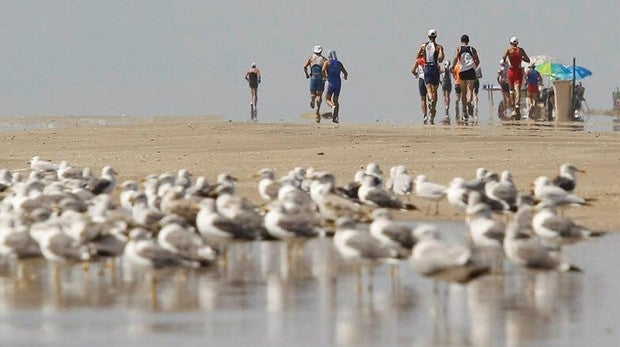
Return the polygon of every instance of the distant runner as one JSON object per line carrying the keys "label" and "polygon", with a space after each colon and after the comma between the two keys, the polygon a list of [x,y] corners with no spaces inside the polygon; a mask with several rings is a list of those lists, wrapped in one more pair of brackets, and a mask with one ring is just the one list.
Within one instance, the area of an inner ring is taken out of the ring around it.
{"label": "distant runner", "polygon": [[[319,45],[315,45],[313,49],[313,55],[308,58],[303,68],[307,79],[310,78],[310,107],[314,109],[316,103],[316,109],[315,113],[316,117],[316,122],[319,123],[321,118],[320,113],[320,109],[325,82],[324,76],[322,70],[324,63],[328,60],[323,56],[321,55],[323,48]],[[308,67],[310,67],[310,75],[308,72]]]}
{"label": "distant runner", "polygon": [[461,90],[459,74],[460,70],[460,63],[456,63],[458,64],[454,65],[452,70],[454,78],[455,100],[455,121],[459,122],[459,117],[460,105],[459,101],[461,98]]}
{"label": "distant runner", "polygon": [[501,67],[497,73],[497,81],[500,86],[503,100],[499,107],[498,113],[500,114],[500,118],[506,118],[506,112],[510,106],[511,101],[510,100],[510,89],[508,81],[508,67],[504,59],[500,59],[499,63]]}
{"label": "distant runner", "polygon": [[[323,75],[327,77],[328,85],[326,96],[326,102],[332,109],[332,123],[339,123],[339,96],[341,88],[341,82],[340,73],[346,81],[348,77],[348,73],[342,63],[338,60],[336,51],[331,49],[328,53],[328,59],[324,64],[322,70]],[[333,102],[331,101],[333,96]]]}
{"label": "distant runner", "polygon": [[476,69],[480,62],[476,49],[469,45],[469,36],[465,34],[461,36],[461,46],[456,49],[453,61],[453,65],[460,64],[459,77],[460,81],[462,112],[462,120],[467,122],[469,116],[473,116],[473,104],[472,104],[474,93],[473,94],[474,83],[476,79]]}
{"label": "distant runner", "polygon": [[535,69],[535,64],[531,63],[529,67],[526,75],[527,95],[526,99],[528,108],[528,115],[531,117],[536,107],[535,107],[538,99],[539,91],[539,87],[542,83],[542,77],[540,73]]}
{"label": "distant runner", "polygon": [[[434,119],[436,115],[437,94],[437,90],[439,83],[440,68],[439,64],[444,61],[444,47],[436,43],[437,31],[436,29],[430,29],[428,32],[428,36],[429,40],[421,45],[416,56],[424,58],[424,79],[427,89],[428,99],[430,103],[429,107],[430,113],[430,123],[434,125]],[[423,123],[427,123],[426,117]]]}
{"label": "distant runner", "polygon": [[419,57],[415,59],[414,64],[412,68],[412,73],[418,80],[418,89],[421,100],[421,108],[423,115],[423,123],[426,124],[428,123],[427,107],[427,90],[426,85],[424,79],[424,64],[425,62],[423,57]]}
{"label": "distant runner", "polygon": [[450,95],[452,91],[452,81],[450,65],[450,61],[445,61],[443,67],[441,71],[441,78],[440,80],[442,88],[444,100],[445,108],[445,116],[442,122],[448,124],[450,123],[449,113],[450,101]]}
{"label": "distant runner", "polygon": [[258,86],[261,82],[261,74],[259,69],[257,68],[256,63],[252,63],[250,67],[246,73],[245,78],[249,83],[250,92],[250,96],[251,102],[250,100],[251,114],[251,120],[257,122],[257,92]]}
{"label": "distant runner", "polygon": [[508,77],[511,99],[511,104],[513,108],[512,117],[515,119],[520,119],[520,109],[521,88],[523,77],[523,70],[521,66],[522,60],[529,64],[530,60],[523,48],[519,47],[518,48],[519,42],[517,37],[513,36],[509,40],[510,45],[503,56],[503,60],[509,64]]}

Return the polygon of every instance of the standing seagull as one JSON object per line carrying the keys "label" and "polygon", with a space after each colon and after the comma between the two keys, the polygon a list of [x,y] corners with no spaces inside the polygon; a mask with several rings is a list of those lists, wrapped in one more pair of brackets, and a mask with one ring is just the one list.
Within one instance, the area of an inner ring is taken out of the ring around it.
{"label": "standing seagull", "polygon": [[415,243],[415,239],[413,234],[413,230],[411,227],[401,223],[395,222],[392,217],[389,209],[376,209],[372,214],[374,220],[370,225],[370,234],[383,245],[397,251],[400,258],[407,258],[411,255],[411,250]]}
{"label": "standing seagull", "polygon": [[414,234],[417,240],[410,259],[411,264],[415,271],[424,276],[440,281],[466,283],[489,272],[490,268],[479,263],[473,256],[471,250],[463,246],[457,245],[451,245],[441,240],[438,232],[433,226],[425,225],[421,225],[414,230]]}
{"label": "standing seagull", "polygon": [[376,184],[376,179],[372,176],[365,176],[362,184],[359,189],[358,194],[361,201],[366,205],[376,207],[380,207],[413,210],[417,209],[411,204],[405,204],[399,200],[389,192]]}
{"label": "standing seagull", "polygon": [[553,184],[561,188],[570,193],[574,191],[577,182],[576,179],[576,172],[585,173],[585,171],[579,169],[575,166],[566,162],[565,164],[561,165],[560,170],[560,174],[553,179],[552,184]]}
{"label": "standing seagull", "polygon": [[[435,214],[438,215],[438,205],[439,201],[443,199],[446,195],[447,187],[443,185],[427,181],[426,175],[418,175],[415,180],[415,192],[417,196],[423,199],[435,202],[436,209]],[[427,212],[428,215],[428,209]]]}
{"label": "standing seagull", "polygon": [[579,268],[566,262],[561,258],[561,254],[557,251],[550,249],[534,238],[530,237],[526,230],[524,229],[522,220],[517,219],[510,222],[506,229],[506,237],[504,240],[504,252],[509,260],[523,267],[542,270],[567,271],[571,271],[582,272]]}
{"label": "standing seagull", "polygon": [[534,215],[532,223],[534,231],[541,239],[542,241],[558,248],[564,245],[569,245],[588,238],[604,235],[600,232],[593,232],[582,226],[576,224],[569,218],[557,216],[554,206],[547,202],[543,202],[539,207],[539,212]]}
{"label": "standing seagull", "polygon": [[543,201],[547,200],[557,206],[570,205],[574,204],[581,205],[586,204],[586,200],[580,197],[570,193],[559,187],[551,184],[549,180],[546,176],[539,176],[534,182],[534,191],[535,197]]}
{"label": "standing seagull", "polygon": [[278,192],[281,186],[281,184],[275,180],[275,174],[273,169],[269,168],[263,168],[257,173],[260,178],[258,185],[259,194],[263,200],[269,202],[277,199]]}
{"label": "standing seagull", "polygon": [[31,170],[36,171],[57,171],[59,167],[59,164],[55,164],[49,161],[43,160],[38,156],[35,156],[30,159],[28,163],[30,166]]}
{"label": "standing seagull", "polygon": [[413,190],[414,186],[413,178],[409,174],[406,167],[404,165],[396,166],[395,173],[391,176],[391,189],[395,194],[400,195],[406,195],[410,197]]}
{"label": "standing seagull", "polygon": [[112,192],[115,186],[116,179],[115,178],[116,172],[110,166],[106,166],[102,168],[101,177],[97,178],[95,177],[90,180],[87,185],[86,188],[96,195],[102,194],[106,194]]}

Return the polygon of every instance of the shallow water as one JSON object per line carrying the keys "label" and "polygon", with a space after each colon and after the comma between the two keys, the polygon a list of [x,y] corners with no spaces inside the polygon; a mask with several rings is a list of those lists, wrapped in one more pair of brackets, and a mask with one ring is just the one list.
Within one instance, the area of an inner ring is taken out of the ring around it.
{"label": "shallow water", "polygon": [[[19,265],[3,264],[0,280],[0,341],[14,345],[80,346],[85,345],[170,345],[174,343],[221,345],[331,345],[354,346],[378,345],[441,346],[545,346],[552,345],[575,346],[614,346],[620,339],[620,307],[614,298],[620,290],[616,267],[620,260],[620,237],[616,233],[573,246],[565,252],[585,273],[564,273],[525,271],[506,264],[503,275],[486,276],[465,286],[439,286],[436,293],[432,281],[415,275],[407,262],[402,262],[395,275],[386,265],[373,270],[371,291],[368,274],[363,272],[362,291],[358,291],[355,273],[350,266],[341,262],[329,239],[311,240],[295,260],[287,265],[283,244],[278,242],[234,245],[228,254],[228,269],[195,271],[174,270],[157,274],[158,283],[152,288],[144,273],[137,273],[119,263],[114,273],[102,264],[93,264],[86,272],[80,265],[60,269],[61,282],[54,282],[52,266],[41,260],[26,261]],[[454,241],[461,241],[465,226],[461,223],[440,223],[444,236]]]}

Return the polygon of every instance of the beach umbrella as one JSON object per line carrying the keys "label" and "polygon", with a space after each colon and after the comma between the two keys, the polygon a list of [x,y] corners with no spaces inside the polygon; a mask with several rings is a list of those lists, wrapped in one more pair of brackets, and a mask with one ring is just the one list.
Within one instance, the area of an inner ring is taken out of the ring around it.
{"label": "beach umbrella", "polygon": [[552,78],[561,79],[569,74],[572,79],[572,69],[570,70],[565,66],[558,63],[546,62],[535,66],[535,69],[541,74]]}
{"label": "beach umbrella", "polygon": [[[591,71],[581,66],[575,66],[575,79],[582,79],[584,78],[592,75]],[[558,75],[558,79],[564,80],[568,80],[573,78],[573,65],[569,65],[571,66],[565,66],[566,68],[569,72],[568,74],[564,74]]]}
{"label": "beach umbrella", "polygon": [[533,64],[538,65],[546,63],[560,63],[561,65],[561,61],[557,58],[546,55],[542,54],[544,55],[537,55],[529,57],[530,59],[530,63],[535,63]]}

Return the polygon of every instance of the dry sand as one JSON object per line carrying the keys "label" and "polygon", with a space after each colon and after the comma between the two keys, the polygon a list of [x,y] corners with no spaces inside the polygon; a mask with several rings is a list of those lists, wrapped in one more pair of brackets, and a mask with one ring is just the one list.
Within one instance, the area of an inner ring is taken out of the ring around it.
{"label": "dry sand", "polygon": [[[67,160],[74,166],[88,166],[98,171],[103,165],[112,165],[119,174],[119,180],[138,179],[150,173],[171,172],[187,167],[194,175],[204,175],[212,182],[220,172],[229,172],[239,179],[238,192],[257,202],[256,181],[251,176],[263,167],[274,167],[281,175],[296,165],[334,172],[340,184],[352,180],[354,172],[371,161],[377,162],[387,174],[390,165],[405,164],[413,175],[426,174],[430,180],[447,184],[454,176],[473,177],[476,168],[483,166],[496,171],[510,170],[520,191],[530,190],[530,183],[539,175],[555,176],[562,162],[570,162],[588,171],[579,175],[576,193],[581,196],[598,199],[592,207],[573,208],[567,214],[593,229],[620,231],[620,137],[614,133],[599,133],[535,126],[426,127],[407,125],[368,125],[294,124],[282,123],[262,124],[219,122],[207,117],[141,118],[96,118],[62,117],[45,119],[51,129],[1,132],[0,137],[3,148],[0,158],[0,166],[14,170],[27,168],[27,162],[34,154],[53,161]],[[399,218],[410,220],[462,220],[463,216],[444,201],[440,204],[440,216],[427,216],[422,212],[399,213]],[[413,202],[424,208],[425,203],[414,198]]]}

